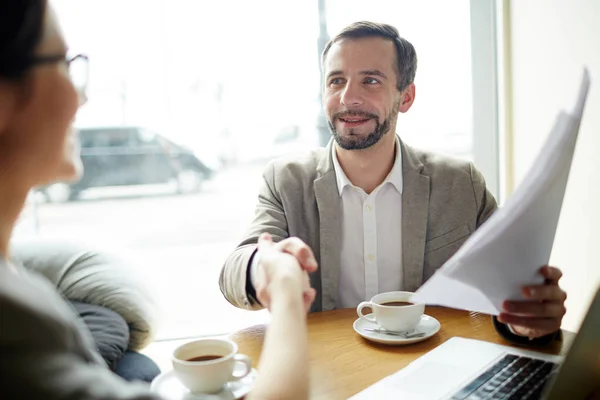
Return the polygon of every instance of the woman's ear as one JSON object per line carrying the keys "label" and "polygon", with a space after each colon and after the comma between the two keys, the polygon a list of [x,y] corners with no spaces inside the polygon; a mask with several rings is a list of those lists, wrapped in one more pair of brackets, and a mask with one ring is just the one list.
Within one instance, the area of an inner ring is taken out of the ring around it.
{"label": "woman's ear", "polygon": [[16,89],[14,84],[0,81],[0,137],[5,130],[8,125],[13,115],[16,103],[17,97]]}

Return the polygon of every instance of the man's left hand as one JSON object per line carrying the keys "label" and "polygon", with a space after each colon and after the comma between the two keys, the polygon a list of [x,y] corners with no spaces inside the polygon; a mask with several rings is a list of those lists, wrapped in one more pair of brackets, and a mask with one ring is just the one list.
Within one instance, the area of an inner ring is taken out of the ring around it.
{"label": "man's left hand", "polygon": [[503,312],[498,316],[498,320],[503,323],[509,325],[513,332],[521,336],[525,336],[531,339],[538,338],[558,331],[561,326],[562,319],[566,312],[565,301],[567,296],[565,292],[559,287],[558,283],[563,273],[557,268],[549,266],[545,266],[540,269],[541,274],[546,279],[545,283],[541,285],[527,286],[523,288],[523,294],[527,301],[505,301],[503,304]]}

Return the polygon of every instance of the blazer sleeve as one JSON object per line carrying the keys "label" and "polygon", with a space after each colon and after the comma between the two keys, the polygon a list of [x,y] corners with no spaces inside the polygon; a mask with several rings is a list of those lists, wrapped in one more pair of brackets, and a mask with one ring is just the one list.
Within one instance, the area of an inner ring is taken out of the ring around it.
{"label": "blazer sleeve", "polygon": [[34,399],[57,400],[61,399],[118,400],[160,400],[158,396],[150,392],[146,385],[128,383],[112,373],[94,350],[92,339],[84,335],[77,329],[77,317],[64,300],[51,287],[48,283],[37,279],[32,281],[9,276],[5,270],[0,275],[6,284],[0,286],[0,374],[3,399]]}
{"label": "blazer sleeve", "polygon": [[258,203],[255,209],[255,215],[250,227],[244,239],[226,260],[220,273],[219,284],[221,291],[226,299],[233,305],[240,308],[251,310],[263,309],[262,305],[256,300],[250,277],[249,268],[256,252],[258,239],[261,233],[268,232],[272,237],[274,242],[279,242],[289,236],[286,215],[276,184],[277,180],[277,169],[272,161],[265,169],[258,196]]}
{"label": "blazer sleeve", "polygon": [[498,207],[495,199],[491,192],[487,189],[484,177],[471,163],[470,166],[470,170],[474,193],[477,206],[477,219],[476,224],[477,228],[483,224],[493,213]]}
{"label": "blazer sleeve", "polygon": [[507,325],[502,323],[498,321],[497,317],[493,316],[492,321],[496,330],[500,336],[513,343],[522,345],[541,346],[547,346],[551,344],[555,341],[562,341],[562,330],[537,338],[531,339],[512,333]]}

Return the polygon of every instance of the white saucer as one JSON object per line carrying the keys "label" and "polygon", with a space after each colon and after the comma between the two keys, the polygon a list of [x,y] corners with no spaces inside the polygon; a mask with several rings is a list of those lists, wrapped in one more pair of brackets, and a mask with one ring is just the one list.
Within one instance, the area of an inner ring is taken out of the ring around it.
{"label": "white saucer", "polygon": [[363,319],[359,318],[354,322],[353,327],[358,334],[364,338],[379,343],[393,345],[405,345],[415,343],[426,340],[436,334],[440,330],[441,324],[434,318],[424,314],[415,330],[419,332],[425,332],[425,335],[421,337],[407,339],[397,336],[393,336],[381,333],[366,331],[365,328],[376,329],[381,327],[378,324],[369,322]]}
{"label": "white saucer", "polygon": [[192,393],[177,379],[173,370],[161,374],[154,379],[151,384],[151,391],[159,394],[166,399],[173,400],[232,400],[239,399],[248,394],[252,388],[258,372],[253,368],[251,372],[245,377],[239,380],[230,382],[226,384],[221,392],[213,394]]}

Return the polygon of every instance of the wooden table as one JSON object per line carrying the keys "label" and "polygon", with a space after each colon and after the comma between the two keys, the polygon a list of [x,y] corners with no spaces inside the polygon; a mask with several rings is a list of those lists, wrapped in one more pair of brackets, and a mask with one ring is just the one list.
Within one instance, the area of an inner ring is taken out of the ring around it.
{"label": "wooden table", "polygon": [[[497,334],[489,316],[440,307],[427,307],[425,313],[434,317],[441,323],[441,330],[429,340],[406,346],[392,346],[377,344],[362,338],[353,329],[352,324],[358,317],[355,309],[345,309],[309,314],[308,319],[311,385],[311,399],[345,399],[359,392],[385,377],[401,369],[417,358],[455,336],[482,340],[503,345],[512,345]],[[246,354],[252,358],[254,365],[258,364],[266,327],[265,325],[257,325],[240,331],[232,335],[232,340],[238,343],[241,353]],[[549,347],[536,350],[552,354],[561,354],[575,335],[565,331],[563,343],[557,342]]]}

